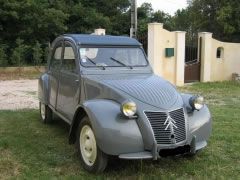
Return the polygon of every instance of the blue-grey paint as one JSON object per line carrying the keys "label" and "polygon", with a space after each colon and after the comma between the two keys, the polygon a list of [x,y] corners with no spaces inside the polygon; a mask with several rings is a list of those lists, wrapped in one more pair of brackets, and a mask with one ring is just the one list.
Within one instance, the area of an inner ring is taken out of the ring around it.
{"label": "blue-grey paint", "polygon": [[[46,104],[56,113],[72,126],[74,126],[73,122],[77,122],[82,119],[74,119],[79,108],[84,109],[90,120],[97,139],[97,143],[101,150],[107,154],[113,155],[117,155],[121,158],[130,159],[140,159],[151,158],[155,159],[159,158],[158,152],[162,149],[172,149],[180,146],[189,145],[192,152],[204,148],[211,133],[211,116],[206,104],[200,111],[192,111],[188,100],[193,96],[188,94],[180,94],[170,83],[158,76],[154,75],[151,66],[141,67],[135,67],[131,69],[124,67],[111,68],[106,66],[105,70],[98,67],[88,68],[81,66],[78,50],[81,45],[98,46],[107,46],[142,47],[140,43],[134,39],[126,37],[85,35],[68,35],[66,34],[56,39],[52,45],[52,51],[59,41],[67,41],[71,43],[74,48],[77,68],[76,73],[70,73],[62,70],[54,71],[50,69],[39,78],[39,89],[38,94],[40,102]],[[156,142],[152,128],[144,112],[144,111],[163,112],[167,112],[175,110],[183,107],[186,125],[186,140],[176,144],[172,144],[160,145]],[[137,105],[137,119],[128,119],[121,113],[120,109],[121,103],[127,100],[134,101]],[[52,54],[50,52],[50,62]]]}

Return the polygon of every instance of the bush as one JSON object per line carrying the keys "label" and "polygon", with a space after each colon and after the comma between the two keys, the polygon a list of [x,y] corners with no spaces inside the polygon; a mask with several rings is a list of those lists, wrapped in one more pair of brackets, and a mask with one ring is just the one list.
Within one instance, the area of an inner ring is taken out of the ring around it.
{"label": "bush", "polygon": [[21,39],[17,39],[16,42],[16,46],[14,50],[12,51],[12,55],[10,59],[11,59],[11,64],[13,65],[22,66],[24,64],[25,58],[26,45],[23,44],[23,40]]}
{"label": "bush", "polygon": [[34,65],[40,65],[42,62],[43,51],[41,47],[41,44],[37,41],[35,45],[33,46],[32,51],[33,51],[32,53]]}
{"label": "bush", "polygon": [[8,65],[7,56],[5,52],[5,48],[4,47],[0,47],[0,66],[7,66]]}

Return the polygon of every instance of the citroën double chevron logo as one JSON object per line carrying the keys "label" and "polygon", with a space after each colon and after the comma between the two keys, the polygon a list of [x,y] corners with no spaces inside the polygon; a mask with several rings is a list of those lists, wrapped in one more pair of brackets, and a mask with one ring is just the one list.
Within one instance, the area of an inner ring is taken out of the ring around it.
{"label": "citro\u00ebn double chevron logo", "polygon": [[167,118],[165,122],[164,121],[164,125],[167,125],[165,129],[166,131],[169,127],[171,131],[172,133],[173,131],[173,129],[176,128],[177,130],[176,121],[175,123],[174,118],[173,120],[169,114],[168,112],[167,117]]}

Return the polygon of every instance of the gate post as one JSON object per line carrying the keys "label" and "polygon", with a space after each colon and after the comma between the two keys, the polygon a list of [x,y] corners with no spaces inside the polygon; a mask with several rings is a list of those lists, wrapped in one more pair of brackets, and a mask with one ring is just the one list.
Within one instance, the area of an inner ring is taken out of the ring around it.
{"label": "gate post", "polygon": [[201,72],[200,81],[203,82],[207,82],[211,81],[211,64],[212,46],[212,33],[206,32],[202,32],[198,34],[199,41],[198,45],[202,47],[199,47],[199,56],[201,63]]}
{"label": "gate post", "polygon": [[161,58],[162,56],[163,58],[162,43],[162,38],[163,24],[161,23],[152,23],[148,24],[148,56],[149,60],[154,72],[155,73],[161,76],[163,76],[163,69],[162,71],[163,62]]}
{"label": "gate post", "polygon": [[184,86],[184,80],[185,62],[185,38],[186,32],[182,31],[176,31],[176,63],[176,79],[175,77],[176,83],[175,81],[176,86]]}

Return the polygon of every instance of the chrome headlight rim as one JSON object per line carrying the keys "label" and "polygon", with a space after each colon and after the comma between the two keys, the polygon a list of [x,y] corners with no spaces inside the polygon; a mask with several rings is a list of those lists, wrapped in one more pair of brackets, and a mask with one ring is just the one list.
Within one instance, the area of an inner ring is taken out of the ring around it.
{"label": "chrome headlight rim", "polygon": [[128,100],[124,101],[121,105],[121,111],[124,116],[130,118],[135,118],[136,116],[137,111],[137,107],[136,103],[130,100]]}
{"label": "chrome headlight rim", "polygon": [[203,96],[198,95],[196,96],[192,96],[189,101],[189,103],[191,106],[193,110],[198,110],[198,111],[202,109],[204,105],[204,100]]}

